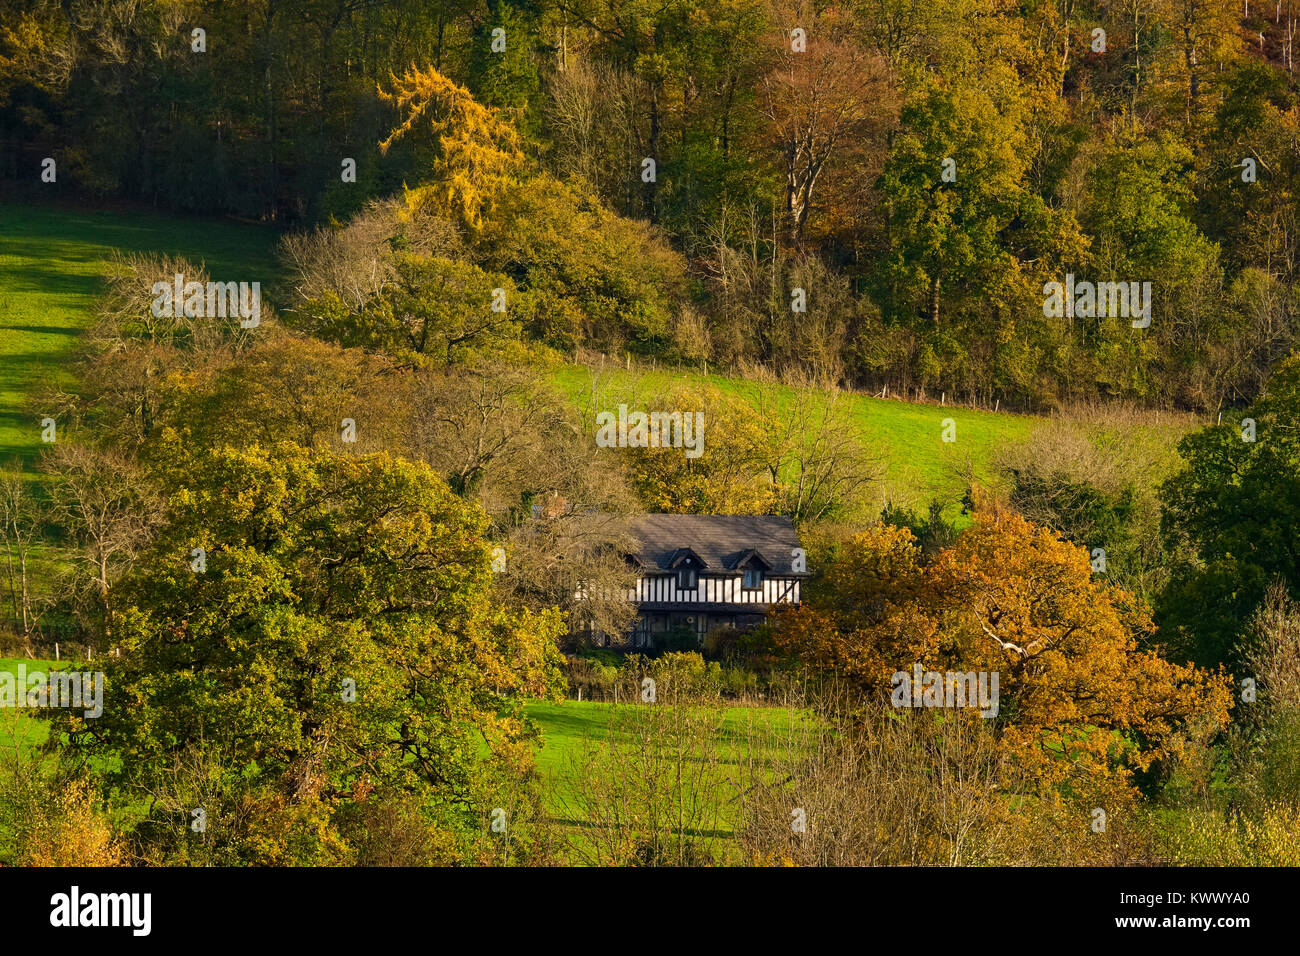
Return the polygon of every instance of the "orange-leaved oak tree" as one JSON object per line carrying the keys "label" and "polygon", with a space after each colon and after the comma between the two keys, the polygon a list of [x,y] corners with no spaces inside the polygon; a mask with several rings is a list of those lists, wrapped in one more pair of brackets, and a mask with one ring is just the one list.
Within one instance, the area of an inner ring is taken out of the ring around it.
{"label": "orange-leaved oak tree", "polygon": [[1050,786],[1076,774],[1119,781],[1182,745],[1181,729],[1191,721],[1226,724],[1230,693],[1223,676],[1172,663],[1139,643],[1153,629],[1148,612],[1128,594],[1093,574],[1088,553],[1014,514],[983,511],[955,543],[926,562],[909,530],[881,525],[849,539],[802,606],[778,616],[772,631],[775,647],[809,665],[847,680],[866,706],[890,700],[897,671],[982,672],[998,675],[997,735],[1023,778]]}

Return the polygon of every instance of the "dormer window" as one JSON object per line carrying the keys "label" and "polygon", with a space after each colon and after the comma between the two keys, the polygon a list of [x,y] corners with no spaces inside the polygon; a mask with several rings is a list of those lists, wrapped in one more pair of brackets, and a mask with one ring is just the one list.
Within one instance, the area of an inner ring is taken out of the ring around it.
{"label": "dormer window", "polygon": [[691,548],[679,548],[673,554],[668,564],[668,569],[676,573],[677,577],[677,587],[679,591],[695,591],[698,584],[698,574],[701,569],[707,568],[707,564]]}
{"label": "dormer window", "polygon": [[743,589],[751,591],[762,590],[765,573],[771,570],[771,566],[758,551],[750,548],[735,555],[731,563],[732,569],[741,571]]}

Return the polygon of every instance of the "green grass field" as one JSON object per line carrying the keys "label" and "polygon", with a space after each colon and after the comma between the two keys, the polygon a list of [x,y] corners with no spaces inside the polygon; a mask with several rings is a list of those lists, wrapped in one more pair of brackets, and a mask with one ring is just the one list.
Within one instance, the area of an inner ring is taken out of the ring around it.
{"label": "green grass field", "polygon": [[[25,708],[14,706],[0,707],[0,749],[12,751],[39,746],[44,743],[48,735],[48,724],[45,720],[31,716]],[[28,675],[38,673],[47,673],[52,670],[68,666],[68,662],[58,663],[48,660],[13,658],[0,658],[0,673],[6,673],[16,678],[21,673]],[[24,688],[15,681],[14,694],[24,694]],[[20,664],[25,670],[20,672]]]}
{"label": "green grass field", "polygon": [[[592,861],[593,839],[614,807],[621,813],[653,812],[640,801],[653,793],[661,813],[680,814],[682,832],[709,841],[713,852],[728,855],[737,852],[733,841],[745,790],[758,781],[769,783],[786,775],[796,748],[805,748],[816,731],[807,712],[774,706],[689,706],[678,712],[688,729],[672,729],[679,718],[667,715],[658,705],[570,701],[533,701],[527,703],[527,714],[541,727],[542,741],[536,753],[547,813],[564,832],[577,861]],[[676,793],[683,800],[679,809],[674,802]]]}
{"label": "green grass field", "polygon": [[[602,702],[565,700],[558,703],[546,700],[530,700],[526,706],[527,715],[541,727],[543,742],[537,753],[537,764],[544,778],[561,799],[565,796],[562,789],[582,749],[593,741],[600,742],[609,738],[611,704]],[[769,729],[790,714],[781,707],[737,706],[726,707],[717,739],[722,757],[727,761],[738,759],[743,755],[751,731]]]}
{"label": "green grass field", "polygon": [[0,463],[16,457],[29,460],[40,448],[40,413],[28,408],[28,397],[48,381],[67,388],[71,383],[70,367],[78,351],[80,333],[92,323],[94,305],[115,250],[180,255],[198,264],[206,264],[210,274],[262,282],[264,288],[274,277],[276,231],[264,227],[219,220],[196,220],[142,211],[98,210],[8,203],[0,205]]}

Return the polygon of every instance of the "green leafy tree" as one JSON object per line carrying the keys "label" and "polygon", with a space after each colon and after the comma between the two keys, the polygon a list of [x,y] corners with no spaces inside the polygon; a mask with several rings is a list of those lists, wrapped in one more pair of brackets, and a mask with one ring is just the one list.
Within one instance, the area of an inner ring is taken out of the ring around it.
{"label": "green leafy tree", "polygon": [[[171,440],[155,451],[155,474],[170,496],[166,520],[153,545],[114,591],[118,652],[93,664],[107,675],[104,712],[97,720],[63,712],[54,735],[72,755],[101,768],[107,784],[156,799],[136,836],[180,852],[198,839],[212,860],[274,862],[347,860],[348,846],[332,819],[339,810],[364,802],[373,791],[415,797],[429,831],[467,838],[483,829],[478,798],[506,773],[527,771],[522,694],[546,694],[555,688],[559,618],[554,612],[514,612],[493,599],[491,558],[482,511],[454,495],[427,467],[382,455],[338,457],[285,444],[191,454]],[[206,814],[202,839],[190,835],[188,798]],[[254,807],[280,821],[278,834],[256,829]]]}
{"label": "green leafy tree", "polygon": [[418,364],[427,360],[439,364],[451,364],[518,339],[519,327],[513,316],[522,310],[509,277],[488,273],[473,263],[440,257],[399,253],[393,258],[394,276],[391,285],[358,308],[350,307],[333,291],[303,303],[295,311],[303,328],[344,346],[381,350],[402,362]]}
{"label": "green leafy tree", "polygon": [[[1260,399],[1243,414],[1241,423],[1210,426],[1188,435],[1179,445],[1187,467],[1163,486],[1162,528],[1174,547],[1188,548],[1196,558],[1177,568],[1158,608],[1162,631],[1184,656],[1198,663],[1236,662],[1234,648],[1272,579],[1281,579],[1293,599],[1300,595],[1300,498],[1300,357],[1293,356],[1276,370]],[[1243,440],[1249,435],[1247,419],[1254,421],[1254,440]]]}
{"label": "green leafy tree", "polygon": [[[1222,278],[1216,245],[1203,236],[1193,221],[1193,153],[1175,134],[1166,131],[1150,138],[1121,138],[1104,145],[1090,167],[1080,219],[1093,239],[1086,258],[1078,260],[1074,271],[1102,280],[1151,282],[1151,324],[1149,335],[1134,335],[1128,317],[1110,315],[1075,321],[1096,362],[1094,374],[1100,386],[1114,392],[1143,395],[1159,389],[1172,393],[1202,359],[1217,320]],[[1195,404],[1197,397],[1185,394],[1178,397]]]}
{"label": "green leafy tree", "polygon": [[533,104],[540,85],[540,79],[534,55],[537,38],[535,18],[527,10],[534,5],[503,0],[489,0],[485,17],[473,34],[468,70],[468,86],[478,101],[490,107],[505,108],[523,112]]}

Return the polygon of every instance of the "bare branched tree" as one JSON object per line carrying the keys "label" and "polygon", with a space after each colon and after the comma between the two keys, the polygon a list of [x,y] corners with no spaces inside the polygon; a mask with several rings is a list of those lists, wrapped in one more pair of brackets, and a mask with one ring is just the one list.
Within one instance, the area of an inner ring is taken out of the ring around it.
{"label": "bare branched tree", "polygon": [[971,714],[883,711],[872,707],[847,715],[831,697],[751,723],[741,823],[737,836],[747,860],[763,863],[829,866],[896,865],[971,865],[997,843],[1005,822],[1001,790],[1005,764],[988,723]]}
{"label": "bare branched tree", "polygon": [[798,524],[835,517],[861,517],[879,512],[879,495],[871,493],[883,474],[883,460],[866,449],[848,402],[839,391],[820,391],[807,384],[787,386],[755,380],[747,385],[748,397],[765,422],[767,438],[761,451],[764,466],[773,485],[778,488],[783,510]]}
{"label": "bare branched tree", "polygon": [[162,518],[162,507],[136,461],[119,450],[93,448],[88,446],[62,443],[49,452],[44,466],[51,475],[52,521],[61,526],[75,545],[73,593],[86,599],[94,622],[103,628],[103,635],[110,638],[112,629],[108,596],[114,583],[147,542]]}
{"label": "bare branched tree", "polygon": [[36,624],[29,574],[32,550],[40,537],[44,520],[20,465],[16,462],[12,467],[0,470],[0,537],[5,549],[6,576],[13,619],[28,642]]}
{"label": "bare branched tree", "polygon": [[439,216],[426,206],[410,208],[398,198],[372,202],[342,227],[323,227],[310,232],[288,234],[281,240],[280,255],[289,268],[289,284],[296,299],[305,302],[335,297],[349,309],[358,310],[385,292],[397,276],[393,252],[396,239],[408,253],[456,257],[461,248],[460,236],[453,222]]}
{"label": "bare branched tree", "polygon": [[607,707],[608,728],[602,739],[583,741],[562,773],[560,821],[570,827],[569,848],[572,861],[589,865],[704,865],[720,861],[729,849],[726,831],[727,807],[734,805],[734,789],[727,770],[726,734],[722,733],[725,709],[716,693],[703,685],[703,661],[695,654],[670,654],[652,663],[631,657],[621,673],[619,702]]}

